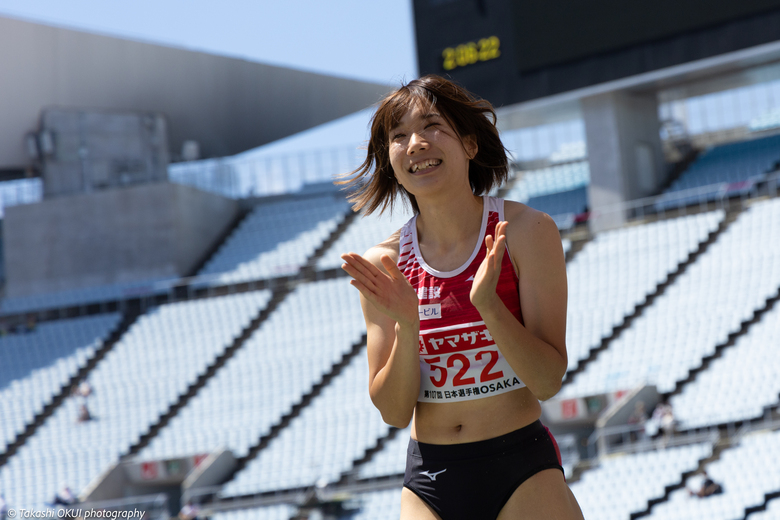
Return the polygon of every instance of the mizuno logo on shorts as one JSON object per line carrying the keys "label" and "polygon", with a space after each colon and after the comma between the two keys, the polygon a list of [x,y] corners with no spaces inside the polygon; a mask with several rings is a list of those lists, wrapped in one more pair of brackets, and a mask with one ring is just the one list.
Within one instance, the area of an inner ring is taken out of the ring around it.
{"label": "mizuno logo on shorts", "polygon": [[422,472],[419,474],[427,476],[432,481],[436,481],[436,477],[440,474],[446,471],[446,469],[433,473],[431,473],[427,471]]}

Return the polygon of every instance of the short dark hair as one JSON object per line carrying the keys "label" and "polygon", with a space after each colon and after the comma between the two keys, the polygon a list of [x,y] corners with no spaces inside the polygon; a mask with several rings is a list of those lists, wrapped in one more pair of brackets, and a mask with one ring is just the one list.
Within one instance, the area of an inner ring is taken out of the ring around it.
{"label": "short dark hair", "polygon": [[419,102],[429,107],[436,106],[437,110],[455,131],[461,140],[467,136],[473,136],[478,152],[469,164],[469,180],[474,195],[482,195],[503,184],[508,176],[508,163],[507,152],[500,139],[496,124],[496,112],[488,101],[479,98],[452,81],[436,75],[427,75],[412,81],[389,94],[379,102],[378,107],[371,120],[371,130],[366,159],[357,169],[344,175],[350,180],[336,181],[352,189],[348,200],[353,203],[353,210],[370,214],[378,209],[382,213],[389,207],[392,213],[395,196],[400,195],[411,204],[415,213],[420,212],[415,197],[396,181],[389,158],[389,131],[398,124],[407,111]]}

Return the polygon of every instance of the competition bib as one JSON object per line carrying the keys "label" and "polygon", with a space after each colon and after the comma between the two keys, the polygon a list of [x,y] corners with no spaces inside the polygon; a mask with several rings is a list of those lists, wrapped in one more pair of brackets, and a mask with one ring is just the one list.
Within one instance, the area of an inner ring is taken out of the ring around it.
{"label": "competition bib", "polygon": [[476,322],[420,331],[419,344],[421,379],[420,392],[418,402],[454,402],[472,400],[499,394],[525,387],[498,349],[484,322]]}

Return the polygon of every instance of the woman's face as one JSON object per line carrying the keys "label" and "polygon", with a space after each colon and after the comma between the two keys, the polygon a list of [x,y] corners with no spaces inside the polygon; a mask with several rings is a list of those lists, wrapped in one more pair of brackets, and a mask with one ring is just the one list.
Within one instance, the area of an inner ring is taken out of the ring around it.
{"label": "woman's face", "polygon": [[462,140],[435,106],[430,107],[422,103],[417,103],[406,112],[397,125],[389,130],[389,158],[396,179],[406,190],[417,198],[430,194],[439,194],[444,190],[463,188],[471,190],[468,178],[469,160],[476,155],[477,148],[472,137],[467,137]]}

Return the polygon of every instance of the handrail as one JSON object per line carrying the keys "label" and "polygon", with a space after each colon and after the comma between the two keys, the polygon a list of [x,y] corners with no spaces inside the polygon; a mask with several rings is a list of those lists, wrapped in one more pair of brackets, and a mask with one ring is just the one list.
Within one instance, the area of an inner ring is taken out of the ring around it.
{"label": "handrail", "polygon": [[[27,316],[59,308],[84,307],[105,304],[109,302],[117,302],[120,308],[122,303],[137,299],[141,300],[185,290],[189,293],[204,289],[209,293],[217,290],[230,292],[240,287],[244,288],[248,286],[255,290],[270,288],[293,281],[303,281],[307,275],[300,271],[292,275],[229,283],[218,282],[223,273],[192,276],[153,281],[145,283],[141,282],[128,288],[118,297],[71,304],[53,304],[49,306],[38,306],[33,309],[24,309],[16,311],[0,312],[0,318],[9,318],[18,317],[21,322],[27,321]],[[634,211],[636,220],[645,218],[645,212],[636,210],[650,207],[665,195],[653,196],[606,206],[592,212],[588,218],[594,219],[611,213]],[[780,170],[766,174],[766,178],[759,183],[754,184],[748,196],[752,197],[758,195],[760,186],[769,196],[776,197],[780,188]],[[727,183],[720,183],[681,191],[679,197],[684,197],[699,193],[710,193],[713,188],[722,188]],[[727,211],[730,203],[727,197],[723,196],[715,200],[716,207]],[[677,214],[686,215],[692,205],[683,205],[676,209]],[[313,273],[315,278],[332,275],[332,269]],[[561,221],[570,220],[570,215],[557,215],[552,217]],[[653,213],[662,217],[671,209],[662,209]],[[707,200],[702,200],[698,206],[707,208]],[[743,193],[741,200],[750,200]],[[567,233],[563,230],[564,238]]]}
{"label": "handrail", "polygon": [[[635,453],[685,445],[701,442],[716,442],[720,435],[718,428],[714,426],[704,429],[690,430],[682,434],[673,435],[667,438],[651,439],[644,435],[644,425],[621,425],[603,428],[598,428],[588,437],[588,455],[590,459],[599,460],[610,454],[617,453]],[[609,442],[609,437],[622,441],[618,446]],[[636,434],[637,440],[632,440],[631,433]]]}

